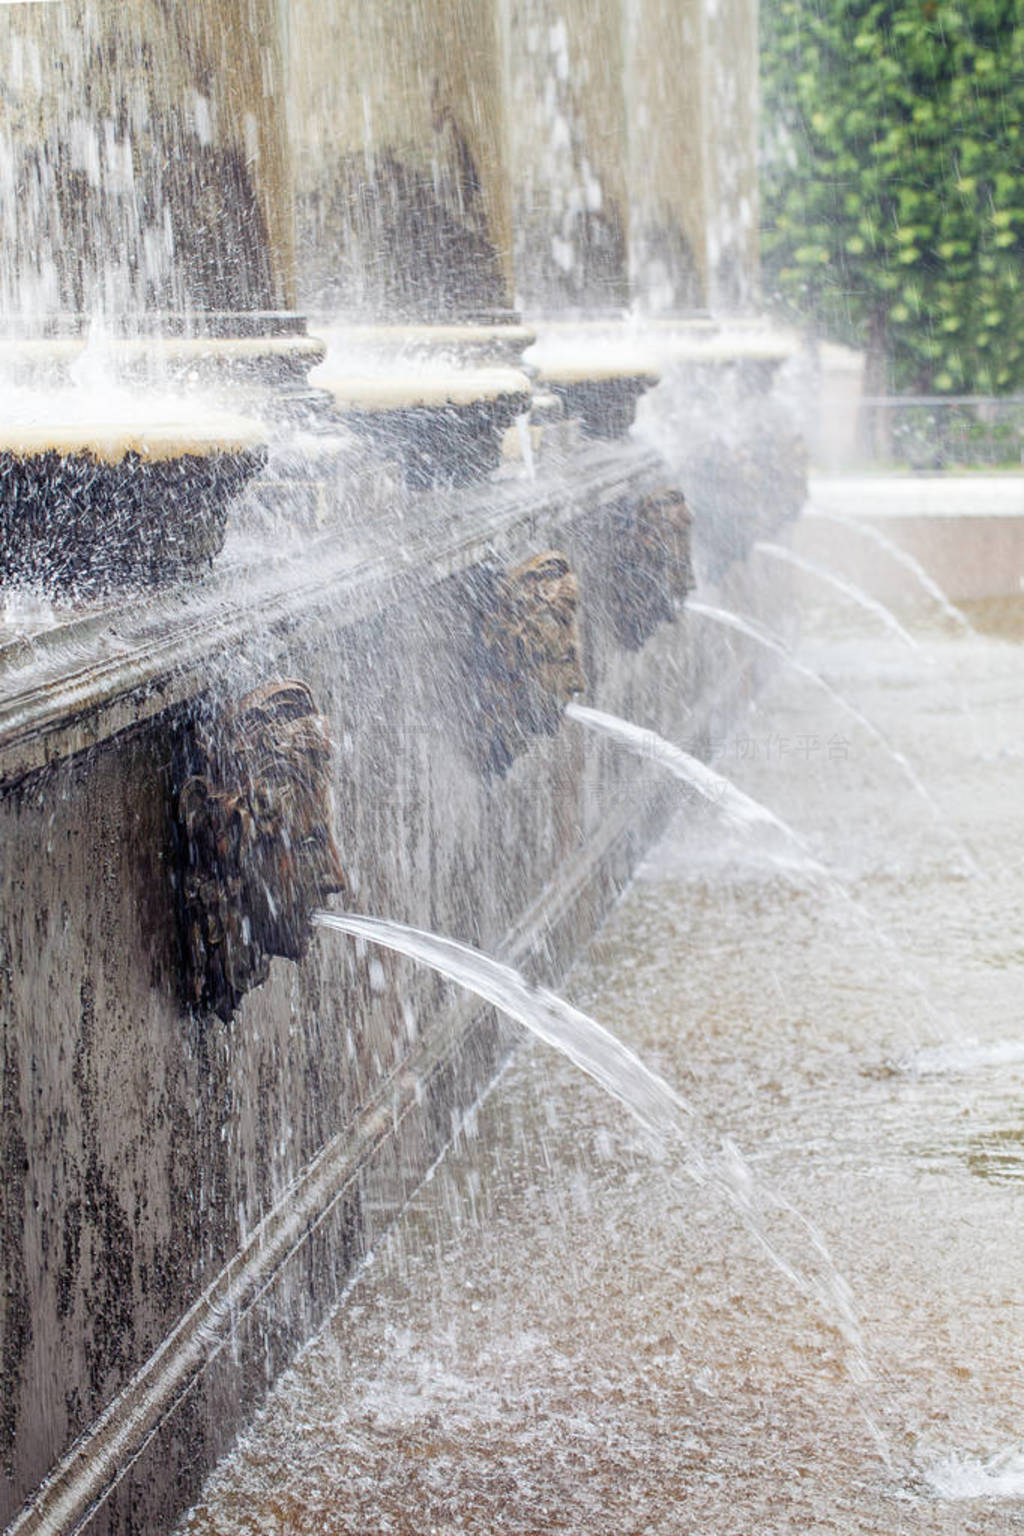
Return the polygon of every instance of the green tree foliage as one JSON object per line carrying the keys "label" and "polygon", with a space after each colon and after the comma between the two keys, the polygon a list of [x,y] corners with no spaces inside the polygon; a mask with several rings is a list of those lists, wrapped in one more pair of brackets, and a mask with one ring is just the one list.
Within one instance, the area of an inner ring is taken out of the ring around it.
{"label": "green tree foliage", "polygon": [[836,339],[864,345],[886,361],[889,387],[931,393],[1000,393],[1024,387],[1024,0],[762,0],[764,261],[766,290]]}

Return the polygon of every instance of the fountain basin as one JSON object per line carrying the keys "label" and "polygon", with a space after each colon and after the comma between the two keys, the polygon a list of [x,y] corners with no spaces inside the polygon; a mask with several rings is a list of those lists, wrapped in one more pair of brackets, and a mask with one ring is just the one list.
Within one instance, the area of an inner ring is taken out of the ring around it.
{"label": "fountain basin", "polygon": [[516,369],[495,367],[338,376],[320,374],[316,382],[331,395],[350,426],[384,456],[399,461],[408,486],[418,489],[472,483],[497,468],[501,458],[503,434],[516,418],[529,409],[531,398],[530,378]]}
{"label": "fountain basin", "polygon": [[561,400],[567,416],[578,419],[585,436],[608,439],[625,436],[635,419],[638,399],[661,380],[661,372],[656,356],[648,349],[639,347],[617,322],[555,322],[543,325],[538,342],[526,360],[537,369],[538,382],[544,390]]}
{"label": "fountain basin", "polygon": [[888,475],[816,476],[810,482],[811,514],[799,535],[798,549],[816,558],[842,559],[844,573],[887,603],[906,604],[920,599],[922,592],[907,580],[907,571],[852,527],[844,529],[836,523],[865,524],[919,563],[953,602],[1020,597],[1024,590],[1024,477],[1018,474],[979,474],[955,476]]}
{"label": "fountain basin", "polygon": [[202,422],[169,420],[134,426],[99,423],[12,426],[0,433],[0,544],[4,550],[0,578],[4,585],[39,587],[51,596],[86,596],[133,586],[158,584],[207,566],[223,545],[229,502],[266,462],[265,437],[259,425],[243,417],[215,416]]}

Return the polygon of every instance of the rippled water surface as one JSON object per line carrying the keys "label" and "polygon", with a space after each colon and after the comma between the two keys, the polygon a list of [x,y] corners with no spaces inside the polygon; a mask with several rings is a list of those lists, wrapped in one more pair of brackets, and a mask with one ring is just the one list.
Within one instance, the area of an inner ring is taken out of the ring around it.
{"label": "rippled water surface", "polygon": [[318,1340],[281,1384],[267,1412],[182,1527],[192,1536],[542,1533],[773,1536],[777,1533],[962,1533],[1024,1531],[1024,651],[1019,609],[974,638],[918,631],[921,648],[822,631],[805,638],[799,657],[842,690],[909,758],[948,818],[949,836],[872,739],[800,676],[781,675],[717,754],[715,766],[797,830],[871,921],[823,882],[771,863],[777,847],[730,830],[697,803],[687,805],[564,990],[644,1056],[693,1106],[714,1146],[731,1139],[765,1180],[820,1229],[855,1298],[872,1377],[861,1385],[845,1369],[842,1341],[822,1313],[790,1288],[716,1191],[680,1177],[618,1104],[539,1044],[524,1047]]}

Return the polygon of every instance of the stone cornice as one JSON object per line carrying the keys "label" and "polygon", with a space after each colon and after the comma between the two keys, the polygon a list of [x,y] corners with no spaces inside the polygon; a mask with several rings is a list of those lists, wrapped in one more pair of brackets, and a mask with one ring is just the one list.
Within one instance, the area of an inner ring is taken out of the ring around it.
{"label": "stone cornice", "polygon": [[315,614],[333,609],[341,626],[356,622],[495,553],[515,554],[524,534],[543,527],[569,501],[602,501],[659,474],[659,459],[638,444],[593,445],[574,457],[566,472],[535,481],[502,479],[460,493],[424,494],[395,514],[358,531],[345,527],[312,541],[300,557],[253,549],[251,541],[230,544],[210,575],[192,586],[133,600],[120,599],[83,611],[31,637],[6,637],[0,626],[0,787],[9,785],[50,764],[60,762],[203,692],[210,684],[212,664],[252,647],[254,634],[266,652]]}

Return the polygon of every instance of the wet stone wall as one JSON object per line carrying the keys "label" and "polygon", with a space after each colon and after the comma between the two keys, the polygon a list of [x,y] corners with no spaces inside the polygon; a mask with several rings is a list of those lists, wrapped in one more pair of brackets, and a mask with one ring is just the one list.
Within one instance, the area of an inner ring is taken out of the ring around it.
{"label": "wet stone wall", "polygon": [[[406,572],[400,598],[387,572],[357,618],[329,604],[310,622],[261,631],[258,612],[243,650],[212,650],[191,691],[135,728],[9,783],[0,796],[0,1016],[2,1020],[0,1518],[11,1522],[26,1499],[38,1499],[16,1530],[39,1531],[59,1496],[91,1532],[155,1532],[174,1519],[297,1346],[322,1319],[352,1271],[450,1137],[458,1114],[493,1076],[515,1033],[403,959],[321,932],[300,965],[278,959],[228,1023],[185,1006],[181,834],[175,807],[200,717],[269,676],[303,678],[330,724],[337,835],[352,909],[411,922],[506,956],[536,978],[557,979],[602,916],[676,795],[651,769],[569,723],[535,738],[503,774],[482,772],[472,747],[474,681],[453,636],[451,600],[478,554],[465,549],[449,571]],[[748,665],[709,627],[666,615],[640,643],[622,643],[617,542],[624,498],[657,485],[658,461],[632,449],[617,477],[581,475],[574,495],[528,498],[492,525],[481,549],[498,566],[564,547],[580,578],[586,699],[699,749],[752,685]]]}

